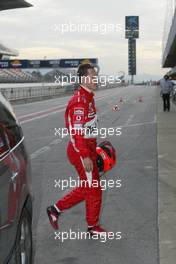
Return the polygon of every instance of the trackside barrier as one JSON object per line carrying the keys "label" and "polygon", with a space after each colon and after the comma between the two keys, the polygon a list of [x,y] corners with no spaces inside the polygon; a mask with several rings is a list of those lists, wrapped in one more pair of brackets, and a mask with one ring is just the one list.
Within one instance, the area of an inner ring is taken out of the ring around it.
{"label": "trackside barrier", "polygon": [[[26,84],[23,86],[16,86],[18,85],[13,86],[13,84],[9,84],[8,87],[2,87],[2,85],[1,84],[0,90],[3,95],[10,101],[16,103],[14,102],[21,101],[22,101],[43,100],[45,100],[44,99],[56,97],[73,93],[74,90],[76,86],[75,84],[70,84],[62,86],[54,85],[53,84],[49,85],[45,83],[46,84],[39,84],[35,86],[33,85],[31,86]],[[110,84],[112,85],[100,86],[99,85],[98,90],[114,88],[118,86],[123,86],[118,84],[114,85]]]}

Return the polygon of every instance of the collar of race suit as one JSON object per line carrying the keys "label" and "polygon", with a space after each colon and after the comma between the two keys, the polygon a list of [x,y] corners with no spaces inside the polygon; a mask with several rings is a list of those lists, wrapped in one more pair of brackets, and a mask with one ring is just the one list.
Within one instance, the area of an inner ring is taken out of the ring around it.
{"label": "collar of race suit", "polygon": [[82,95],[83,92],[86,96],[87,97],[90,99],[92,99],[95,94],[93,94],[95,93],[91,91],[86,87],[82,85],[80,85],[79,88],[79,90]]}

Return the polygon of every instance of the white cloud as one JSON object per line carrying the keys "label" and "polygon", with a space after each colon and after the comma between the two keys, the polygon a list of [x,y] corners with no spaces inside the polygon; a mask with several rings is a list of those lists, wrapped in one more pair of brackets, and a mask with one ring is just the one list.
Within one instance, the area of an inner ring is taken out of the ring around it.
{"label": "white cloud", "polygon": [[[127,41],[124,37],[125,15],[140,15],[140,38],[137,42],[137,59],[138,63],[137,68],[140,73],[147,73],[162,74],[161,64],[162,48],[162,34],[164,25],[165,9],[165,0],[148,1],[144,0],[136,0],[132,2],[129,0],[118,1],[114,0],[104,1],[97,1],[91,0],[87,1],[77,0],[72,1],[68,0],[63,1],[59,0],[28,0],[35,6],[27,9],[20,9],[1,12],[1,22],[0,26],[1,32],[1,40],[7,45],[20,51],[21,58],[43,58],[45,55],[47,58],[70,57],[98,57],[101,65],[102,72],[110,74],[124,69],[127,73],[128,53]],[[78,23],[106,23],[121,24],[121,32],[113,32],[103,35],[96,33],[78,33],[60,34],[54,31],[54,25],[67,22]]]}

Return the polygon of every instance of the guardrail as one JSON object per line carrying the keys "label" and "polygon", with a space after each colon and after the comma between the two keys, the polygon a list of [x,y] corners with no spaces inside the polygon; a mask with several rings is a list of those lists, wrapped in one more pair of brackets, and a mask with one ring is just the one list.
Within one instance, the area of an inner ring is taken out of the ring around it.
{"label": "guardrail", "polygon": [[69,84],[67,85],[61,86],[50,84],[38,84],[34,86],[35,85],[28,85],[26,84],[22,86],[13,86],[9,84],[8,87],[0,87],[0,90],[3,95],[10,101],[15,101],[29,99],[34,99],[41,98],[50,97],[59,96],[73,91],[74,90],[74,86]]}
{"label": "guardrail", "polygon": [[[1,85],[0,88],[1,93],[11,102],[22,101],[42,100],[43,99],[51,98],[68,94],[72,93],[76,86],[75,84],[68,84],[61,86],[54,84],[40,83],[42,84],[11,84]],[[114,88],[118,86],[122,86],[123,85],[112,84],[108,84],[110,85],[103,86],[99,86],[98,89],[107,89]]]}

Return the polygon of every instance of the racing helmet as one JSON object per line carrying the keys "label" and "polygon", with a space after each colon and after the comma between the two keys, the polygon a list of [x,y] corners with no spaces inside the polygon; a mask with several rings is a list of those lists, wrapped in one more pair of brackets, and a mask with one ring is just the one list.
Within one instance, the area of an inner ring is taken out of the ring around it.
{"label": "racing helmet", "polygon": [[114,148],[110,142],[108,141],[103,141],[96,147],[97,157],[97,164],[99,171],[104,173],[110,170],[115,166],[116,162],[116,152]]}

